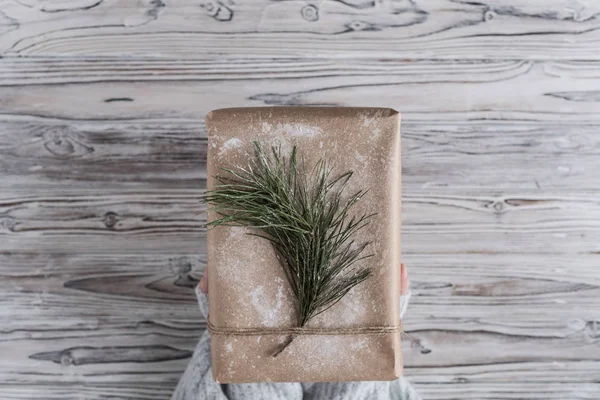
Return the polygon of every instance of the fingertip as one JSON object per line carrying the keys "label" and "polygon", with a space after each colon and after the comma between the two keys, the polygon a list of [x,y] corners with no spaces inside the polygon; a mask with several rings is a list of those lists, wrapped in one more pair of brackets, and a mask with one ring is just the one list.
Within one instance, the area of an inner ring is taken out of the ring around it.
{"label": "fingertip", "polygon": [[408,291],[410,286],[410,282],[408,278],[407,271],[407,270],[404,264],[401,264],[401,295],[405,295]]}
{"label": "fingertip", "polygon": [[207,274],[205,274],[201,279],[198,285],[199,288],[202,293],[207,294],[208,292],[208,281]]}
{"label": "fingertip", "polygon": [[405,295],[408,291],[409,285],[409,281],[407,280],[403,280],[401,284],[401,295]]}

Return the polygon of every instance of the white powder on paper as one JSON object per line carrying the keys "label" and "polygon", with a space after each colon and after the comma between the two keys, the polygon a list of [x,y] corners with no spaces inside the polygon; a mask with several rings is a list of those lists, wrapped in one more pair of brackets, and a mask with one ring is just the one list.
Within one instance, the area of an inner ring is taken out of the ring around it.
{"label": "white powder on paper", "polygon": [[219,159],[220,158],[228,151],[233,148],[237,148],[241,146],[242,142],[240,139],[236,138],[230,138],[223,144],[219,150],[218,155]]}
{"label": "white powder on paper", "polygon": [[[262,130],[262,135],[267,139],[272,142],[271,144],[277,147],[279,146],[283,155],[288,155],[292,152],[293,145],[297,143],[298,138],[307,138],[311,139],[320,137],[324,135],[322,128],[313,125],[301,123],[282,123],[272,124],[268,122],[262,122],[261,128]],[[322,149],[323,142],[319,145]]]}
{"label": "white powder on paper", "polygon": [[[243,282],[249,279],[250,272],[245,266],[247,259],[240,257],[235,257],[226,249],[238,248],[241,244],[248,229],[244,227],[234,226],[236,227],[228,227],[229,233],[223,240],[223,245],[219,250],[217,273],[228,280],[238,282]],[[250,236],[247,240],[252,240]]]}
{"label": "white powder on paper", "polygon": [[364,349],[367,345],[367,341],[363,338],[358,337],[352,344],[351,347],[352,350],[356,351]]}
{"label": "white powder on paper", "polygon": [[361,154],[356,150],[355,153],[355,159],[361,163],[365,163],[367,157]]}
{"label": "white powder on paper", "polygon": [[246,236],[248,232],[250,232],[251,231],[247,228],[242,226],[233,226],[230,228],[229,235],[229,240],[239,240]]}
{"label": "white powder on paper", "polygon": [[[321,368],[325,365],[334,366],[347,364],[352,355],[344,347],[344,340],[337,336],[332,336],[325,335],[321,336],[308,336],[300,337],[297,342],[286,349],[293,358],[303,357],[299,367],[305,370],[311,370],[315,368]],[[311,351],[307,351],[304,346],[311,348]]]}
{"label": "white powder on paper", "polygon": [[267,122],[263,122],[262,127],[263,133],[282,135],[285,135],[293,137],[314,137],[322,135],[324,133],[320,127],[306,124],[296,123],[279,123],[275,125],[271,124]]}
{"label": "white powder on paper", "polygon": [[276,298],[272,301],[270,301],[265,294],[265,288],[261,285],[256,287],[250,292],[251,302],[260,316],[262,325],[269,327],[275,327],[278,323],[279,312],[283,304],[284,295],[282,282],[279,282]]}
{"label": "white powder on paper", "polygon": [[[341,306],[336,314],[336,324],[348,325],[360,323],[362,318],[364,317],[367,312],[364,304],[362,299],[353,293],[347,295],[343,300],[344,302],[337,303]],[[359,289],[356,286],[354,289],[355,290]]]}
{"label": "white powder on paper", "polygon": [[284,124],[278,124],[278,129],[291,136],[302,137],[311,137],[318,136],[322,134],[322,129],[318,127],[303,124],[293,123],[288,123]]}
{"label": "white powder on paper", "polygon": [[372,128],[371,135],[372,138],[377,138],[380,133],[380,129],[381,128],[377,127],[377,122],[381,117],[382,116],[380,112],[377,112],[371,116],[370,117],[368,113],[361,116],[363,125],[363,127],[368,128]]}
{"label": "white powder on paper", "polygon": [[370,117],[369,114],[363,114],[362,117],[363,127],[370,128],[377,118],[377,115],[372,115],[374,116]]}

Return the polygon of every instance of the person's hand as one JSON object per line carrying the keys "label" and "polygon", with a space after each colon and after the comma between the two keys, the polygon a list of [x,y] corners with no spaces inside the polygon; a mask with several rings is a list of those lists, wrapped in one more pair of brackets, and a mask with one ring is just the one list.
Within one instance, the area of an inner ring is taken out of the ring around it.
{"label": "person's hand", "polygon": [[404,264],[401,264],[401,295],[403,296],[407,294],[410,288],[410,281],[408,277],[407,269]]}
{"label": "person's hand", "polygon": [[[404,264],[401,264],[401,295],[405,295],[408,293],[410,286],[410,281],[408,278],[407,270]],[[205,274],[201,279],[199,283],[199,288],[202,293],[207,294],[208,292],[208,270],[205,270]]]}
{"label": "person's hand", "polygon": [[207,294],[208,292],[208,269],[205,269],[205,272],[198,285],[199,288],[202,293]]}

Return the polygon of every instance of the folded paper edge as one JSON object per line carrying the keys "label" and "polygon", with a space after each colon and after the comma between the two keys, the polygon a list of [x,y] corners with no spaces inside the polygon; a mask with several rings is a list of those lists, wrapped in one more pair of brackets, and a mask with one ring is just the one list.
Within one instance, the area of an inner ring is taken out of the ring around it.
{"label": "folded paper edge", "polygon": [[[256,107],[229,107],[212,110],[206,115],[205,122],[209,123],[210,120],[219,119],[222,115],[226,116],[233,112],[244,113],[251,113],[259,111],[277,110],[278,111],[305,109],[312,109],[316,111],[321,111],[342,112],[342,110],[348,111],[354,110],[358,111],[371,110],[376,111],[376,110],[385,112],[381,117],[387,117],[400,116],[400,113],[395,109],[387,107],[351,107],[329,106],[258,106]],[[400,118],[398,118],[398,127],[399,123]]]}

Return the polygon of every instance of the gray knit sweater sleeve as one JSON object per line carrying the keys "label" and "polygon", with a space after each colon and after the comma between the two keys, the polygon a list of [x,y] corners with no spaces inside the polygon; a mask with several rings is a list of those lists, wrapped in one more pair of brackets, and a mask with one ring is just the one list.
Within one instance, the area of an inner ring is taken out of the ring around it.
{"label": "gray knit sweater sleeve", "polygon": [[[218,384],[213,380],[210,359],[210,333],[206,330],[201,338],[185,371],[171,399],[174,400],[329,400],[422,400],[407,380],[403,377],[394,381],[384,382],[377,381],[308,383],[265,383],[243,384]],[[196,292],[201,313],[206,317],[208,313],[208,297],[196,288]],[[406,295],[401,297],[401,316],[404,315],[410,296],[410,292]]]}

